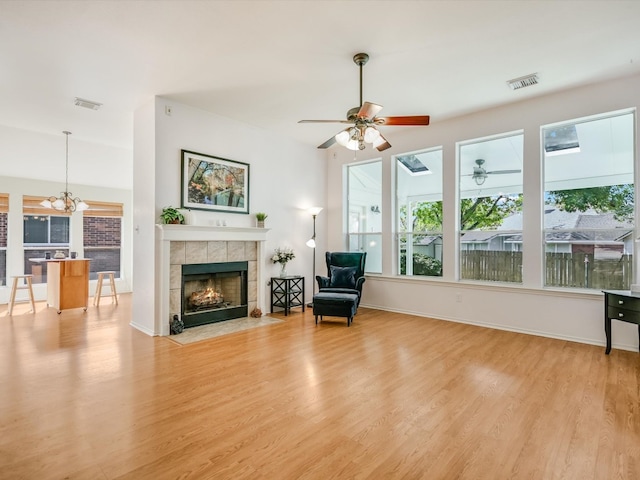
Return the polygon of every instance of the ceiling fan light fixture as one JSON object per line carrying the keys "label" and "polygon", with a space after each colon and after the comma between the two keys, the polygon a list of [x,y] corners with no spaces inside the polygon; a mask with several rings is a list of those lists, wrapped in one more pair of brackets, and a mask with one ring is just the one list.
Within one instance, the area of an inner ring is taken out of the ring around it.
{"label": "ceiling fan light fixture", "polygon": [[481,174],[477,175],[474,175],[473,178],[476,184],[479,185],[479,186],[484,184],[487,177],[487,175],[485,174]]}
{"label": "ceiling fan light fixture", "polygon": [[364,141],[368,143],[375,144],[375,142],[381,137],[380,132],[375,128],[370,126],[365,129],[364,136]]}
{"label": "ceiling fan light fixture", "polygon": [[346,147],[350,139],[349,129],[342,131],[335,135],[335,139],[338,144],[342,146]]}
{"label": "ceiling fan light fixture", "polygon": [[348,149],[354,151],[364,149],[364,144],[359,141],[356,139],[352,139],[348,141],[348,143],[344,146]]}

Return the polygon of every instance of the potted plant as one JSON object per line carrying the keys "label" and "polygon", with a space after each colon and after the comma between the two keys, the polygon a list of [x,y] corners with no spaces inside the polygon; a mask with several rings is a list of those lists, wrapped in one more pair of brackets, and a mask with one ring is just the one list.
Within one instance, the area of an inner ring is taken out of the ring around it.
{"label": "potted plant", "polygon": [[257,222],[257,227],[260,228],[264,228],[265,223],[265,219],[269,216],[265,213],[261,212],[256,212],[255,215]]}
{"label": "potted plant", "polygon": [[184,224],[185,219],[183,215],[180,211],[173,207],[169,206],[162,209],[162,212],[160,216],[163,224]]}

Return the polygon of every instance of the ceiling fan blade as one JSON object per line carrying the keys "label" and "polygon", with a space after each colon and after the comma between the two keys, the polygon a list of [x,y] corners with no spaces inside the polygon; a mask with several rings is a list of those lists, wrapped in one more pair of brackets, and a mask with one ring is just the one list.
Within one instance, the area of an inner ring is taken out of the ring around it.
{"label": "ceiling fan blade", "polygon": [[328,148],[334,144],[336,143],[335,135],[331,137],[326,141],[322,144],[317,147],[319,149],[324,149]]}
{"label": "ceiling fan blade", "polygon": [[373,119],[374,123],[377,125],[402,126],[425,126],[429,125],[430,117],[427,115],[420,116],[405,116],[383,117],[377,117]]}
{"label": "ceiling fan blade", "polygon": [[372,103],[368,102],[364,102],[361,107],[357,114],[357,117],[360,118],[372,119],[377,113],[381,111],[383,107],[379,105]]}
{"label": "ceiling fan blade", "polygon": [[349,124],[353,123],[352,121],[344,120],[301,120],[296,123],[345,123]]}
{"label": "ceiling fan blade", "polygon": [[486,172],[487,176],[489,174],[506,174],[521,173],[521,170],[517,170],[513,169],[515,170],[508,170],[490,171]]}
{"label": "ceiling fan blade", "polygon": [[376,143],[375,146],[378,151],[383,151],[391,147],[390,143],[381,135],[380,135],[379,139]]}

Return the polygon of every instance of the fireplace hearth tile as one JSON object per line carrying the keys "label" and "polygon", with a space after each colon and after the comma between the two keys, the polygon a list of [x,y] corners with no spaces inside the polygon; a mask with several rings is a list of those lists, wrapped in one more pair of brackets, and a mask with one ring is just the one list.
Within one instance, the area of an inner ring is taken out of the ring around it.
{"label": "fireplace hearth tile", "polygon": [[245,247],[246,242],[238,241],[228,241],[227,255],[228,261],[233,261],[246,260]]}
{"label": "fireplace hearth tile", "polygon": [[255,261],[248,261],[248,280],[251,281],[257,281],[257,262]]}
{"label": "fireplace hearth tile", "polygon": [[247,297],[249,302],[253,302],[257,301],[257,281],[248,281],[247,284]]}
{"label": "fireplace hearth tile", "polygon": [[227,262],[227,242],[223,241],[209,241],[207,245],[208,257],[207,261],[211,263],[223,262]]}
{"label": "fireplace hearth tile", "polygon": [[175,314],[180,314],[181,310],[181,288],[176,289],[170,289],[169,296],[169,306],[171,318]]}
{"label": "fireplace hearth tile", "polygon": [[192,242],[186,242],[186,258],[185,263],[190,264],[208,263],[207,256],[207,242],[201,241],[194,241]]}
{"label": "fireplace hearth tile", "polygon": [[181,265],[185,263],[185,241],[171,241],[170,244],[170,264]]}
{"label": "fireplace hearth tile", "polygon": [[257,242],[246,242],[245,249],[246,260],[253,261],[257,261],[258,259],[258,255]]}
{"label": "fireplace hearth tile", "polygon": [[182,273],[182,265],[170,265],[170,269],[169,286],[170,289],[181,289]]}

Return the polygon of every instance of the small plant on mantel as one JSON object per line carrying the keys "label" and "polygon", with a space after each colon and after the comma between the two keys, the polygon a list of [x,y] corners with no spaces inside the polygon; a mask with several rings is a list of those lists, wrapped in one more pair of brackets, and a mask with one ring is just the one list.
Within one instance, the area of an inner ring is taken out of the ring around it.
{"label": "small plant on mantel", "polygon": [[162,212],[160,216],[163,224],[184,224],[185,219],[182,213],[173,207],[169,206],[162,209]]}
{"label": "small plant on mantel", "polygon": [[255,215],[257,222],[257,227],[260,228],[264,228],[264,224],[265,220],[268,216],[266,213],[260,212],[256,212]]}

